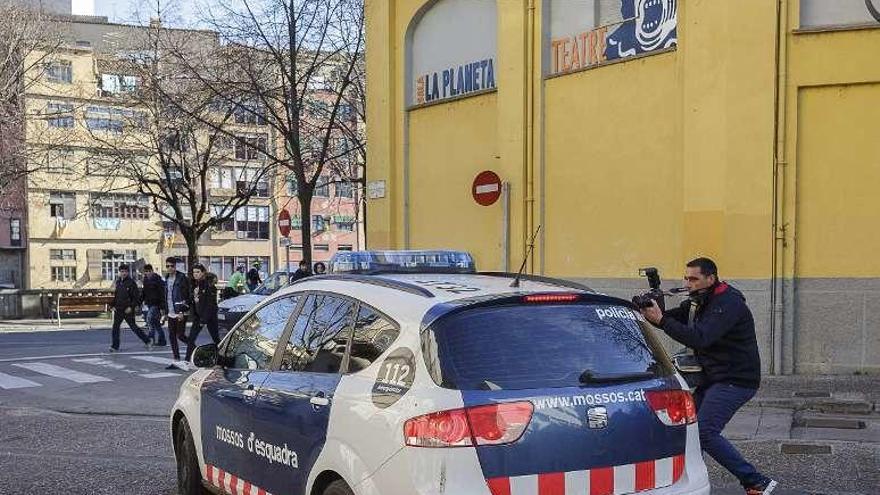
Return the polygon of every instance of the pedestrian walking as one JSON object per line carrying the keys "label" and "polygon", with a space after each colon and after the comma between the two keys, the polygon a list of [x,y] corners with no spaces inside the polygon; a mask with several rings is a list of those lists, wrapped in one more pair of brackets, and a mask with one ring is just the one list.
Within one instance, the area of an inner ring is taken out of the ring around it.
{"label": "pedestrian walking", "polygon": [[112,329],[112,340],[110,352],[118,352],[120,344],[120,330],[123,319],[139,339],[144,343],[148,350],[151,348],[151,343],[145,334],[138,326],[135,320],[135,314],[141,303],[141,296],[137,284],[130,276],[129,265],[123,264],[118,267],[118,277],[115,283],[114,297],[112,306],[114,310],[114,317]]}
{"label": "pedestrian walking", "polygon": [[753,317],[741,292],[719,279],[717,265],[709,258],[697,258],[686,265],[685,280],[691,298],[678,307],[663,313],[656,303],[641,311],[647,320],[664,331],[674,340],[693,349],[703,370],[701,383],[697,385],[694,397],[696,402],[701,448],[738,479],[748,495],[769,495],[777,486],[777,482],[759,472],[753,465],[746,461],[733,445],[721,435],[724,428],[738,410],[755,395],[760,384],[761,368]]}
{"label": "pedestrian walking", "polygon": [[142,295],[143,293],[143,302],[147,309],[145,319],[149,330],[148,337],[153,344],[161,347],[167,345],[165,334],[163,329],[162,320],[167,312],[166,305],[166,293],[165,282],[159,274],[155,273],[151,264],[146,264],[143,269],[144,273]]}
{"label": "pedestrian walking", "polygon": [[317,275],[321,275],[326,274],[326,264],[322,262],[316,262],[314,266],[314,274]]}
{"label": "pedestrian walking", "polygon": [[247,286],[249,291],[253,292],[262,282],[259,271],[261,264],[259,261],[255,261],[252,266],[252,267],[248,272],[246,277],[247,281]]}
{"label": "pedestrian walking", "polygon": [[[179,342],[188,343],[185,332],[191,294],[191,285],[187,275],[177,270],[177,259],[173,257],[168,257],[165,263],[165,307],[167,308],[168,336],[171,346],[173,357],[176,361],[180,361]],[[166,368],[171,369],[177,368],[173,363]]]}
{"label": "pedestrian walking", "polygon": [[215,344],[219,344],[218,310],[216,282],[217,278],[215,274],[207,272],[203,264],[193,264],[192,272],[193,278],[192,302],[193,320],[188,341],[186,360],[189,361],[196,346],[197,338],[203,324],[207,327],[212,339]]}
{"label": "pedestrian walking", "polygon": [[311,275],[311,271],[309,269],[309,263],[305,260],[301,260],[299,263],[298,268],[291,276],[291,282],[296,281],[300,279],[305,278]]}

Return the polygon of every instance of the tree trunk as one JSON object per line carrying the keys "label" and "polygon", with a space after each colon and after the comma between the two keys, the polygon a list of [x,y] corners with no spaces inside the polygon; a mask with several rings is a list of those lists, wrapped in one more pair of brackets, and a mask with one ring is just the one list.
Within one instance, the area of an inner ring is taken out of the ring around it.
{"label": "tree trunk", "polygon": [[312,244],[311,205],[311,195],[306,195],[301,193],[297,195],[297,197],[300,203],[300,210],[302,218],[301,234],[302,238],[302,248],[303,260],[305,260],[310,268],[313,266],[312,261]]}
{"label": "tree trunk", "polygon": [[187,264],[187,275],[191,276],[193,263],[194,264],[198,262],[198,246],[197,241],[198,239],[194,232],[187,233],[183,233],[187,246],[188,257]]}

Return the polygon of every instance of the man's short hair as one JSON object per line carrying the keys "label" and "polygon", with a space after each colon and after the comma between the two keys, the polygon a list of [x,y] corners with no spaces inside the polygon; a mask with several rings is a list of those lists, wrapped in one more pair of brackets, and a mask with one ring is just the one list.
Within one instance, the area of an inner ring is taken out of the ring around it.
{"label": "man's short hair", "polygon": [[176,265],[178,263],[178,259],[177,258],[172,256],[173,257],[170,257],[166,258],[165,263],[171,263]]}
{"label": "man's short hair", "polygon": [[192,269],[195,270],[197,269],[203,272],[205,272],[207,271],[204,265],[200,263],[196,263],[192,265]]}
{"label": "man's short hair", "polygon": [[118,267],[118,271],[129,271],[130,269],[128,264],[120,264]]}
{"label": "man's short hair", "polygon": [[306,266],[304,267],[308,267],[308,262],[306,260],[302,260],[299,262],[299,266],[301,267]]}
{"label": "man's short hair", "polygon": [[699,268],[702,275],[706,276],[713,275],[717,278],[718,276],[718,271],[716,263],[712,260],[708,258],[704,257],[699,257],[687,263],[686,267],[695,267]]}
{"label": "man's short hair", "polygon": [[145,264],[143,268],[144,271],[148,271],[152,272],[153,270],[153,266],[150,264]]}

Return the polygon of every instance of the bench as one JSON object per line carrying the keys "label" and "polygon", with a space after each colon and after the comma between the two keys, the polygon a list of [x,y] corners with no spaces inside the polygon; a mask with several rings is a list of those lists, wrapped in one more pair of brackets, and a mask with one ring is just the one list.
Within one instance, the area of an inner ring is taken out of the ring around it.
{"label": "bench", "polygon": [[59,328],[61,325],[61,313],[73,313],[88,312],[92,313],[99,312],[106,312],[110,304],[112,304],[114,298],[113,294],[105,293],[94,293],[90,294],[76,293],[64,294],[60,293],[56,295],[55,304],[55,311],[57,318]]}

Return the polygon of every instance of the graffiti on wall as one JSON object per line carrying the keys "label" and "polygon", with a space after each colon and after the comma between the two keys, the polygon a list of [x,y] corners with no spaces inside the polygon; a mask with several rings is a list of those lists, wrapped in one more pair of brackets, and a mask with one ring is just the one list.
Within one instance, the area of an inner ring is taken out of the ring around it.
{"label": "graffiti on wall", "polygon": [[[671,47],[677,44],[677,7],[679,0],[581,0],[575,3],[564,0],[559,0],[551,3],[551,21],[549,59],[549,74],[553,75],[574,71],[596,65],[607,61],[621,59]],[[580,19],[580,28],[572,33],[571,26]]]}

